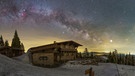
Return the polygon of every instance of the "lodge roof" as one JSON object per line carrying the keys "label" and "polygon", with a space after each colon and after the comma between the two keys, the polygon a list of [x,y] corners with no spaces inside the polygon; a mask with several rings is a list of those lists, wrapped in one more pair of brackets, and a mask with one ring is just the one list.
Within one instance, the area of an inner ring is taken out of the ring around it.
{"label": "lodge roof", "polygon": [[[35,47],[29,48],[32,50],[44,47],[48,48],[46,49],[56,47],[55,45],[66,44],[73,44],[75,46],[82,46],[82,45],[78,43],[71,40],[71,41],[58,42],[53,41],[55,42],[52,44],[44,45]],[[54,46],[53,47],[53,45],[54,45]],[[49,48],[49,46],[50,46],[50,47]]]}

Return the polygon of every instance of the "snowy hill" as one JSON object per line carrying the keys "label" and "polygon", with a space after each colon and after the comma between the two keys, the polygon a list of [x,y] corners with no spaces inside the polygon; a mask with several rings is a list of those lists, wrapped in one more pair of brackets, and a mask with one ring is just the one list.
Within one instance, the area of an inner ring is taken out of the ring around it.
{"label": "snowy hill", "polygon": [[[0,76],[88,76],[84,74],[85,70],[91,68],[89,67],[93,67],[93,69],[95,72],[95,76],[116,76],[118,74],[115,64],[107,63],[108,64],[104,63],[100,63],[99,66],[89,65],[90,66],[86,65],[74,65],[68,64],[68,63],[58,68],[42,68],[30,65],[31,64],[27,64],[14,60],[2,55],[0,55]],[[119,70],[121,75],[124,76],[135,76],[135,67],[132,66],[118,65]]]}
{"label": "snowy hill", "polygon": [[28,53],[26,53],[20,56],[16,57],[13,58],[15,59],[22,62],[26,63],[30,63],[29,60]]}

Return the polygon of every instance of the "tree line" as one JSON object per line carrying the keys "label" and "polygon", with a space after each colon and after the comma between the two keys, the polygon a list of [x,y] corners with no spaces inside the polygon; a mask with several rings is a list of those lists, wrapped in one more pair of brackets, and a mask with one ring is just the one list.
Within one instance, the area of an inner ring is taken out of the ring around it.
{"label": "tree line", "polygon": [[108,61],[106,62],[117,63],[118,64],[131,65],[135,66],[135,62],[134,55],[129,54],[131,53],[127,54],[118,54],[116,48],[115,51],[109,53],[108,57]]}
{"label": "tree line", "polygon": [[[106,54],[101,55],[107,58],[108,59],[104,61],[108,63],[113,63],[127,65],[131,65],[135,66],[135,56],[130,54],[131,53],[127,54],[118,53],[116,49],[112,52],[109,52],[109,53],[105,55]],[[86,47],[83,53],[79,52],[77,56],[78,58],[83,59],[92,59],[99,60],[100,56],[100,54],[98,58],[98,55],[94,55],[94,53],[93,52],[89,52],[87,48]]]}
{"label": "tree line", "polygon": [[[25,50],[23,43],[21,42],[17,32],[17,30],[15,30],[14,36],[12,40],[11,47],[13,48],[22,49],[20,50]],[[5,40],[5,43],[3,37],[1,34],[0,41],[0,47],[9,47],[10,46],[8,40]]]}

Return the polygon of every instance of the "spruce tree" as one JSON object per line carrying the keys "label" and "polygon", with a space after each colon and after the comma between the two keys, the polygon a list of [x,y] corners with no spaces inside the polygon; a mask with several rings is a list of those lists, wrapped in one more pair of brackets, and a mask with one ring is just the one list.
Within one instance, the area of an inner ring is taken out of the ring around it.
{"label": "spruce tree", "polygon": [[125,64],[125,55],[122,55],[121,57],[121,61],[122,63],[120,64]]}
{"label": "spruce tree", "polygon": [[91,58],[94,58],[94,54],[95,53],[91,52]]}
{"label": "spruce tree", "polygon": [[120,53],[119,57],[120,56],[118,60],[118,64],[122,64],[122,55]]}
{"label": "spruce tree", "polygon": [[126,55],[124,55],[123,60],[123,64],[127,65],[126,64]]}
{"label": "spruce tree", "polygon": [[111,50],[108,56],[108,62],[112,62],[112,55]]}
{"label": "spruce tree", "polygon": [[4,41],[2,36],[1,34],[0,41],[0,46],[4,46]]}
{"label": "spruce tree", "polygon": [[112,63],[116,63],[116,56],[114,52],[113,51],[112,58]]}
{"label": "spruce tree", "polygon": [[25,50],[23,43],[21,43],[21,49],[24,50]]}
{"label": "spruce tree", "polygon": [[129,51],[128,58],[128,65],[131,65],[131,56]]}
{"label": "spruce tree", "polygon": [[84,51],[85,57],[89,57],[89,53],[87,48],[86,47]]}
{"label": "spruce tree", "polygon": [[135,63],[134,56],[132,54],[132,64],[134,67]]}
{"label": "spruce tree", "polygon": [[17,30],[15,30],[14,39],[13,37],[11,47],[13,48],[17,48],[21,49],[21,47],[20,42],[21,44],[20,39],[18,36]]}
{"label": "spruce tree", "polygon": [[8,40],[5,41],[5,46],[9,46]]}
{"label": "spruce tree", "polygon": [[80,53],[80,58],[82,58],[82,53],[80,51],[79,55]]}
{"label": "spruce tree", "polygon": [[126,53],[125,60],[125,65],[128,65],[128,55]]}

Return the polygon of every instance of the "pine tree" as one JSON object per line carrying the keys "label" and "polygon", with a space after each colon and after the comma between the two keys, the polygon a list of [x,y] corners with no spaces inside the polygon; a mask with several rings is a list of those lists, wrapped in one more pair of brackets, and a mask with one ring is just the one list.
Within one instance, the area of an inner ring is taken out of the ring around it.
{"label": "pine tree", "polygon": [[95,53],[91,52],[91,58],[94,58],[94,54]]}
{"label": "pine tree", "polygon": [[23,43],[21,43],[21,49],[24,50],[25,50]]}
{"label": "pine tree", "polygon": [[123,64],[126,64],[126,55],[124,55],[123,60]]}
{"label": "pine tree", "polygon": [[115,63],[118,63],[118,53],[116,49],[115,49],[114,53],[115,57]]}
{"label": "pine tree", "polygon": [[4,46],[4,41],[2,36],[1,34],[0,41],[0,46]]}
{"label": "pine tree", "polygon": [[85,56],[84,54],[85,57],[89,57],[89,53],[87,48],[85,48],[84,52]]}
{"label": "pine tree", "polygon": [[119,57],[120,56],[118,60],[118,64],[122,64],[122,55],[120,53]]}
{"label": "pine tree", "polygon": [[134,67],[135,63],[134,56],[132,54],[132,64]]}
{"label": "pine tree", "polygon": [[17,30],[15,30],[14,39],[13,37],[11,47],[14,48],[20,48],[21,50],[21,47],[20,42],[21,44],[20,39],[18,36]]}
{"label": "pine tree", "polygon": [[128,58],[128,65],[131,65],[131,56],[129,51]]}
{"label": "pine tree", "polygon": [[108,62],[112,62],[112,55],[111,50],[108,56]]}
{"label": "pine tree", "polygon": [[112,63],[117,63],[116,58],[115,52],[113,52],[112,57]]}
{"label": "pine tree", "polygon": [[121,61],[122,63],[120,64],[125,64],[125,56],[124,53],[121,57]]}
{"label": "pine tree", "polygon": [[82,55],[80,51],[78,54],[78,58],[82,58]]}
{"label": "pine tree", "polygon": [[128,65],[128,55],[126,53],[125,60],[125,65]]}
{"label": "pine tree", "polygon": [[5,46],[9,46],[8,40],[5,41]]}

